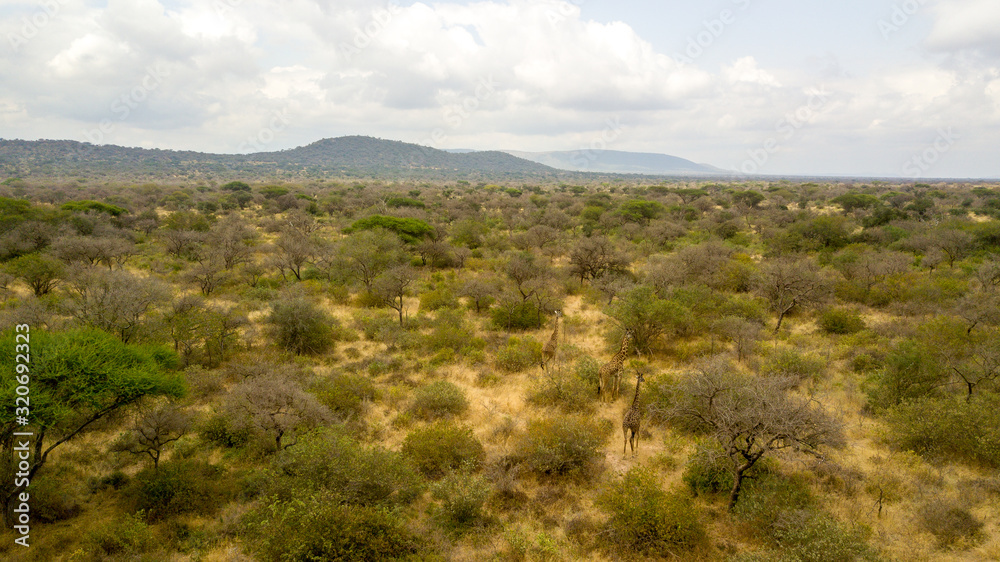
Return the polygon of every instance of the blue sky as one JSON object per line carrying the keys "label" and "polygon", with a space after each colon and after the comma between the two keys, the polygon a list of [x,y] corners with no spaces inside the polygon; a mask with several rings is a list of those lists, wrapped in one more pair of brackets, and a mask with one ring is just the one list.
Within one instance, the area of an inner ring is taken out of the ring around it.
{"label": "blue sky", "polygon": [[0,135],[4,138],[61,138],[107,144],[225,152],[277,151],[332,136],[363,134],[447,148],[503,149],[535,151],[598,148],[666,153],[745,173],[906,177],[1000,177],[1000,3],[993,0],[845,0],[838,2],[774,0],[659,1],[515,0],[433,2],[344,0],[48,0],[41,2],[0,1]]}

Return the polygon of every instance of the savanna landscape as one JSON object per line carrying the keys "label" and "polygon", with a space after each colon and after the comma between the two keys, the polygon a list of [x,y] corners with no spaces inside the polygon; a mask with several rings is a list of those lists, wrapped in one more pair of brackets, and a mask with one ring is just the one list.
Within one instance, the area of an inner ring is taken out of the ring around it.
{"label": "savanna landscape", "polygon": [[[15,561],[617,560],[806,561],[1000,559],[1000,193],[996,182],[803,179],[722,179],[543,173],[534,168],[466,170],[427,165],[401,174],[370,168],[317,171],[295,161],[286,173],[210,164],[172,173],[173,163],[143,161],[133,167],[87,164],[85,173],[40,155],[33,175],[22,162],[0,184],[0,322],[3,533],[0,558]],[[28,487],[17,485],[19,438],[26,426],[32,430]],[[30,507],[30,549],[16,544],[20,503]],[[30,423],[20,424],[17,396],[30,396]],[[30,362],[16,358],[22,348],[30,331]]]}

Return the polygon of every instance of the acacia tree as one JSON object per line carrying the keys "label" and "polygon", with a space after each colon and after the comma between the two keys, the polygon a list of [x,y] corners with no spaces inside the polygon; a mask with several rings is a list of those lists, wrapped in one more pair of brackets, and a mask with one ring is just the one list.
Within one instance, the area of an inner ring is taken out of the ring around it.
{"label": "acacia tree", "polygon": [[[0,497],[3,501],[5,520],[9,527],[13,524],[14,499],[26,488],[14,475],[20,470],[13,452],[13,446],[30,445],[31,453],[26,477],[33,480],[54,449],[84,433],[98,421],[125,409],[146,397],[165,396],[178,398],[184,394],[183,380],[179,375],[167,372],[166,367],[176,359],[169,351],[126,345],[114,336],[98,330],[77,330],[65,332],[30,332],[31,360],[27,375],[31,390],[30,427],[34,435],[29,439],[18,438],[14,433],[25,431],[15,407],[16,388],[22,383],[14,376],[0,378],[0,444],[4,453],[0,469]],[[14,366],[17,340],[14,331],[0,335],[0,363]]]}
{"label": "acacia tree", "polygon": [[712,437],[719,442],[728,460],[728,467],[733,477],[728,504],[730,510],[734,509],[739,498],[745,476],[761,459],[779,450],[788,449],[819,455],[819,449],[824,446],[841,446],[844,441],[841,423],[825,412],[815,400],[790,396],[786,390],[794,383],[779,377],[753,377],[735,372],[727,362],[718,358],[705,364],[696,372],[685,377],[668,389],[669,404],[653,404],[654,411],[683,430]]}
{"label": "acacia tree", "polygon": [[131,427],[111,446],[111,452],[126,452],[136,455],[148,455],[153,462],[154,471],[158,470],[158,463],[166,447],[184,436],[190,428],[191,416],[173,402],[164,402],[157,404],[151,400],[138,404]]}
{"label": "acacia tree", "polygon": [[119,270],[115,271],[92,270],[78,275],[71,283],[71,294],[69,307],[73,315],[81,324],[114,333],[125,343],[129,343],[143,327],[147,319],[147,313],[159,303],[167,298],[169,291],[162,283],[154,279],[136,277],[128,272]]}
{"label": "acacia tree", "polygon": [[400,239],[395,234],[383,229],[357,231],[339,245],[339,253],[351,276],[362,283],[368,293],[372,293],[375,279],[383,272],[405,261],[405,256]]}
{"label": "acacia tree", "polygon": [[593,279],[609,272],[625,273],[629,264],[629,258],[619,250],[615,246],[607,237],[601,236],[584,238],[574,245],[569,257],[570,261],[570,269],[573,274],[580,278],[581,283],[589,279]]}
{"label": "acacia tree", "polygon": [[807,259],[780,258],[762,265],[757,282],[758,293],[768,300],[773,311],[778,315],[775,332],[779,331],[785,317],[796,309],[825,301],[830,295],[830,283],[821,273],[819,266],[811,260]]}
{"label": "acacia tree", "polygon": [[676,302],[658,297],[650,286],[637,286],[621,296],[619,300],[606,308],[605,313],[619,323],[623,329],[632,330],[634,350],[647,351],[659,339],[668,334],[675,333],[683,322],[688,312]]}
{"label": "acacia tree", "polygon": [[410,286],[417,277],[416,271],[408,265],[401,265],[388,270],[375,279],[374,286],[374,293],[388,306],[398,312],[400,326],[404,321],[404,299]]}
{"label": "acacia tree", "polygon": [[[235,386],[227,398],[226,408],[237,424],[248,424],[254,428],[272,436],[277,450],[285,449],[294,445],[299,434],[331,420],[333,415],[316,397],[302,389],[295,381],[276,373],[268,373],[263,375],[249,378]],[[291,442],[286,441],[288,437],[292,438]]]}

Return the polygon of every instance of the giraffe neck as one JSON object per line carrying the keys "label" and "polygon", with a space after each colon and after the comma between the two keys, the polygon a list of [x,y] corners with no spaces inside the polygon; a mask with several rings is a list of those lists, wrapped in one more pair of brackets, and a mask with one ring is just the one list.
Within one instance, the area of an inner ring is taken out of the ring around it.
{"label": "giraffe neck", "polygon": [[620,359],[624,359],[627,355],[629,347],[629,339],[624,339],[620,350],[617,356]]}
{"label": "giraffe neck", "polygon": [[631,409],[638,409],[639,398],[640,394],[640,389],[641,381],[637,380],[635,395],[632,404]]}

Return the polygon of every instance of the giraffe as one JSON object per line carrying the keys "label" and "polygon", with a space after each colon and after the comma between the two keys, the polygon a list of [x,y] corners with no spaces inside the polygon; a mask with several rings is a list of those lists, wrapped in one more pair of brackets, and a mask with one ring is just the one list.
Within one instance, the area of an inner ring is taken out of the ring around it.
{"label": "giraffe", "polygon": [[618,353],[613,356],[610,361],[601,367],[599,371],[599,382],[598,389],[599,395],[604,395],[610,392],[612,401],[617,399],[621,378],[621,373],[623,369],[623,362],[628,352],[630,343],[633,338],[633,332],[626,329],[623,339],[621,347]]}
{"label": "giraffe", "polygon": [[562,314],[559,310],[553,312],[555,316],[554,323],[554,328],[550,338],[543,349],[541,363],[541,369],[546,370],[548,363],[553,360],[558,346],[559,328],[559,319]]}
{"label": "giraffe", "polygon": [[[626,453],[626,446],[631,444],[633,456],[635,455],[635,447],[638,445],[640,424],[642,413],[639,407],[640,385],[644,380],[643,373],[637,372],[637,378],[635,394],[633,401],[630,407],[625,411],[622,422],[624,443],[623,444],[623,458]],[[631,430],[631,435],[628,434]]]}

